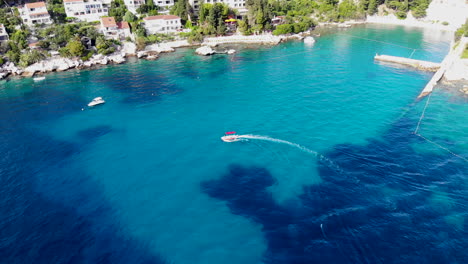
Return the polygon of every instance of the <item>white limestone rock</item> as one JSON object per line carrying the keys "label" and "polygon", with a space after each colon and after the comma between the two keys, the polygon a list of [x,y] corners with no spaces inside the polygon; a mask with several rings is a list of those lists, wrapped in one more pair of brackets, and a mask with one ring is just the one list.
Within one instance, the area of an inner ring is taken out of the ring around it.
{"label": "white limestone rock", "polygon": [[123,53],[117,53],[119,54],[115,54],[107,57],[109,58],[108,59],[112,62],[118,64],[124,63],[125,61],[124,55],[125,56]]}
{"label": "white limestone rock", "polygon": [[210,46],[203,46],[199,48],[197,48],[195,52],[200,55],[206,56],[211,55],[215,53],[215,49],[214,51]]}
{"label": "white limestone rock", "polygon": [[315,43],[315,39],[311,36],[307,36],[309,37],[304,38],[304,40],[303,40],[305,44],[309,44],[310,45]]}
{"label": "white limestone rock", "polygon": [[137,53],[137,49],[136,45],[132,42],[123,42],[122,48],[121,52],[124,53],[125,56],[135,56]]}
{"label": "white limestone rock", "polygon": [[232,54],[236,53],[236,50],[232,49],[229,49],[227,52],[227,54]]}

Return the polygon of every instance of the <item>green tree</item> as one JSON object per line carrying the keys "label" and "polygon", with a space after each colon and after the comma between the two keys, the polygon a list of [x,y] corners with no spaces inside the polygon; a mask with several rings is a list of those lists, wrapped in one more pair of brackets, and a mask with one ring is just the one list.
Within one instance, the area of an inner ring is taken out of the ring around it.
{"label": "green tree", "polygon": [[134,22],[138,19],[132,12],[128,11],[125,14],[125,16],[123,18],[124,21],[129,22],[129,23]]}
{"label": "green tree", "polygon": [[410,3],[410,10],[411,10],[414,17],[418,18],[425,17],[426,15],[426,11],[429,6],[430,2],[430,0],[415,0]]}
{"label": "green tree", "polygon": [[75,38],[75,39],[71,41],[67,44],[65,48],[67,49],[70,55],[75,57],[79,57],[83,56],[85,52],[85,48],[84,46],[79,39]]}
{"label": "green tree", "polygon": [[117,22],[123,21],[122,20],[125,15],[127,11],[126,5],[125,4],[123,0],[113,0],[111,3],[109,10],[109,16],[114,17]]}
{"label": "green tree", "polygon": [[194,15],[194,11],[188,0],[177,0],[173,6],[170,11],[171,14],[179,16],[183,22],[189,21]]}
{"label": "green tree", "polygon": [[64,6],[63,0],[49,0],[47,3],[47,8],[53,20],[57,23],[65,23],[66,21],[66,14]]}
{"label": "green tree", "polygon": [[377,0],[369,0],[368,9],[368,14],[373,15],[376,13],[377,13],[378,8],[378,4]]}
{"label": "green tree", "polygon": [[339,4],[338,9],[339,17],[342,19],[347,19],[356,18],[357,16],[357,7],[353,2],[352,0],[344,0]]}
{"label": "green tree", "polygon": [[248,10],[247,15],[247,21],[249,26],[255,31],[262,31],[266,27],[270,27],[266,25],[270,23],[272,15],[270,7],[267,0],[246,0],[246,6]]}
{"label": "green tree", "polygon": [[147,14],[151,16],[153,15],[157,15],[158,13],[158,7],[154,4],[153,0],[147,0],[146,3],[147,4],[143,4],[138,8],[137,8],[136,12],[140,14]]}
{"label": "green tree", "polygon": [[19,49],[11,49],[6,53],[6,57],[7,57],[9,61],[16,63],[19,61],[21,53]]}
{"label": "green tree", "polygon": [[227,28],[225,24],[223,19],[221,18],[219,18],[218,21],[218,25],[216,30],[218,35],[224,35],[226,32]]}

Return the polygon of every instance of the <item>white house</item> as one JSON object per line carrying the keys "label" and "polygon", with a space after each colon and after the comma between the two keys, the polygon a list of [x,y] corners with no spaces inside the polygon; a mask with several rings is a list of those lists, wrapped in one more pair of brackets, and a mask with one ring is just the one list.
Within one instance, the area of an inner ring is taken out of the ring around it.
{"label": "white house", "polygon": [[45,2],[36,2],[34,3],[26,3],[23,7],[19,8],[20,15],[23,22],[24,23],[30,26],[34,24],[50,24],[53,22],[47,10]]}
{"label": "white house", "polygon": [[153,0],[154,4],[157,6],[161,7],[165,9],[169,9],[170,7],[174,5],[174,0]]}
{"label": "white house", "polygon": [[194,11],[198,13],[200,7],[203,2],[209,4],[219,3],[223,3],[227,4],[230,8],[236,9],[242,14],[247,13],[246,0],[203,0],[205,1],[199,0],[189,0],[189,4],[194,8]]}
{"label": "white house", "polygon": [[8,41],[9,40],[9,36],[3,24],[0,24],[0,42]]}
{"label": "white house", "polygon": [[116,22],[114,18],[115,17],[102,17],[101,20],[101,24],[100,29],[103,34],[108,38],[111,38],[117,40],[123,39],[127,37],[131,37],[131,35],[130,28],[128,23],[124,21],[120,22]]}
{"label": "white house", "polygon": [[170,33],[175,32],[181,29],[181,21],[180,17],[173,15],[158,15],[156,16],[152,16],[146,17],[142,20],[144,20],[144,27],[146,30],[148,34],[165,33]]}
{"label": "white house", "polygon": [[124,0],[125,5],[126,5],[128,10],[133,13],[136,14],[136,10],[143,4],[145,4],[145,0]]}
{"label": "white house", "polygon": [[108,16],[108,1],[104,0],[63,0],[67,17],[73,17],[78,19],[82,21],[88,21],[86,22],[95,21],[99,21],[102,16]]}

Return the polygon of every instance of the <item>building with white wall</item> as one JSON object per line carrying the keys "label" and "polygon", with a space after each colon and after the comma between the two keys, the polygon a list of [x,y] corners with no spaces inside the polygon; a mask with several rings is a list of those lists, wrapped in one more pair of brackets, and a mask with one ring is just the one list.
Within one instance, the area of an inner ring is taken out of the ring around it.
{"label": "building with white wall", "polygon": [[153,0],[154,4],[165,9],[168,9],[174,5],[174,0]]}
{"label": "building with white wall", "polygon": [[116,22],[114,17],[102,17],[101,20],[100,29],[106,38],[111,38],[117,40],[125,39],[127,37],[131,37],[130,27],[128,23],[124,21],[120,22]]}
{"label": "building with white wall", "polygon": [[50,24],[53,22],[47,10],[45,2],[36,2],[34,3],[28,3],[23,6],[24,7],[19,8],[20,15],[23,22],[24,23],[30,26],[34,25],[35,24]]}
{"label": "building with white wall", "polygon": [[147,34],[167,33],[171,33],[176,32],[181,29],[181,21],[180,17],[173,15],[158,15],[156,16],[152,16],[146,17],[142,20],[144,20],[144,27],[146,30]]}
{"label": "building with white wall", "polygon": [[145,4],[145,0],[124,0],[124,2],[126,6],[129,11],[135,14],[137,13],[136,10],[143,4]]}
{"label": "building with white wall", "polygon": [[99,21],[102,16],[108,16],[108,4],[111,1],[105,0],[64,0],[65,10],[67,17],[71,17],[79,19],[81,21],[88,21],[86,22],[95,21]]}

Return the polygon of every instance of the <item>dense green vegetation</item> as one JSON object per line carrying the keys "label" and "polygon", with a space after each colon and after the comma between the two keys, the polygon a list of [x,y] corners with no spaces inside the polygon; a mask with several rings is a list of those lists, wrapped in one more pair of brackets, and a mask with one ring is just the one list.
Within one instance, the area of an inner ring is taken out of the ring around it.
{"label": "dense green vegetation", "polygon": [[65,23],[66,21],[66,16],[63,0],[50,0],[48,1],[47,2],[47,7],[48,11],[55,23]]}
{"label": "dense green vegetation", "polygon": [[154,4],[153,0],[146,0],[146,4],[142,4],[136,11],[140,14],[146,14],[150,16],[153,16],[158,14],[158,7]]}
{"label": "dense green vegetation", "polygon": [[170,14],[176,15],[180,17],[182,21],[182,23],[186,23],[186,22],[191,20],[194,16],[194,11],[192,7],[189,3],[188,0],[179,0],[174,3],[174,6],[170,9]]}
{"label": "dense green vegetation", "polygon": [[4,7],[5,8],[0,8],[0,24],[4,25],[6,29],[10,34],[15,32],[16,31],[15,27],[19,25],[21,25],[22,22],[19,16],[19,12],[16,8]]}
{"label": "dense green vegetation", "polygon": [[228,18],[229,14],[234,14],[233,10],[229,8],[226,4],[218,3],[213,4],[203,4],[200,9],[199,14],[199,23],[200,27],[196,30],[203,35],[221,35],[225,34],[227,28],[226,28],[224,20]]}
{"label": "dense green vegetation", "polygon": [[111,3],[108,13],[109,15],[110,16],[115,18],[116,22],[118,22],[122,21],[127,12],[127,8],[123,0],[113,0]]}

